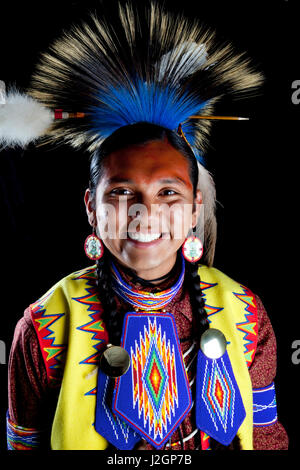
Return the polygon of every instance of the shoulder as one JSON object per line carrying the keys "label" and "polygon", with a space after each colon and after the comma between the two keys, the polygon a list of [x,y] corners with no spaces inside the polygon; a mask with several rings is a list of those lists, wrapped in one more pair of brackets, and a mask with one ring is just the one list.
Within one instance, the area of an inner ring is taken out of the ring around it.
{"label": "shoulder", "polygon": [[77,330],[77,327],[85,323],[89,317],[89,307],[100,312],[100,305],[96,290],[96,278],[95,265],[87,268],[76,271],[64,277],[54,285],[43,295],[36,301],[29,306],[29,313],[40,347],[41,352],[47,373],[48,380],[53,386],[60,385],[67,351],[69,347],[70,334],[73,338]]}
{"label": "shoulder", "polygon": [[59,306],[66,308],[72,298],[77,296],[87,288],[91,288],[96,286],[96,267],[95,265],[71,273],[61,279],[55,284],[43,295],[29,306],[30,310],[34,313],[48,307],[54,303],[55,303],[59,309]]}
{"label": "shoulder", "polygon": [[246,310],[246,313],[252,310],[255,315],[255,320],[261,330],[272,332],[272,328],[270,320],[262,302],[261,298],[248,287],[241,283],[233,279],[215,267],[210,267],[203,265],[201,265],[198,270],[201,281],[202,289],[204,291],[213,287],[218,288],[219,293],[228,296],[232,296],[242,302]]}
{"label": "shoulder", "polygon": [[200,278],[202,292],[208,304],[218,305],[223,314],[224,315],[228,314],[232,319],[235,318],[236,323],[242,323],[244,326],[250,322],[253,327],[255,323],[255,331],[257,327],[257,312],[258,308],[257,303],[257,296],[247,287],[241,283],[238,282],[214,267],[200,266],[198,271]]}
{"label": "shoulder", "polygon": [[205,289],[206,285],[208,286],[218,286],[219,290],[222,290],[223,292],[240,293],[244,290],[250,293],[254,296],[253,292],[247,287],[241,283],[233,279],[225,273],[214,267],[209,267],[205,265],[200,265],[198,271],[200,278],[201,282]]}
{"label": "shoulder", "polygon": [[199,267],[198,272],[201,278],[206,278],[211,277],[209,278],[214,278],[217,280],[224,280],[236,282],[229,276],[220,270],[215,267],[200,264]]}
{"label": "shoulder", "polygon": [[20,318],[15,326],[13,339],[11,347],[11,353],[17,350],[24,351],[24,349],[30,350],[30,347],[34,344],[36,337],[35,331],[33,325],[30,312],[30,308],[27,308],[24,313],[23,317]]}
{"label": "shoulder", "polygon": [[52,335],[54,335],[57,343],[66,344],[69,326],[73,323],[74,319],[81,315],[86,316],[86,308],[83,306],[96,307],[99,311],[100,305],[96,285],[96,266],[92,266],[87,268],[76,271],[64,277],[54,285],[43,295],[29,306],[30,317],[36,333],[40,342],[44,341],[49,342],[48,346],[52,348]]}

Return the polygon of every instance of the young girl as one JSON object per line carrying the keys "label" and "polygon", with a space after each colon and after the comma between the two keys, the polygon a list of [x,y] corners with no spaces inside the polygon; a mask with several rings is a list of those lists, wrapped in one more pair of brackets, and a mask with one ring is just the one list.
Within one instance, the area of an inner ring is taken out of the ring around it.
{"label": "young girl", "polygon": [[[9,362],[9,406],[7,418],[8,449],[48,448],[57,449],[163,449],[167,450],[220,449],[287,449],[287,435],[277,419],[274,380],[276,372],[276,343],[270,322],[259,298],[248,289],[212,267],[216,234],[214,183],[200,161],[213,104],[225,90],[239,91],[256,86],[261,78],[227,48],[213,49],[211,36],[183,18],[176,18],[153,3],[145,16],[138,15],[131,5],[120,10],[119,23],[112,25],[102,17],[91,26],[85,26],[64,37],[43,60],[34,78],[31,95],[52,110],[59,105],[70,119],[58,122],[44,132],[52,139],[62,138],[77,146],[84,142],[93,153],[90,166],[90,183],[85,195],[87,214],[93,233],[85,243],[86,254],[97,264],[71,274],[60,281],[28,308],[16,328]],[[203,220],[204,254],[199,265],[203,245],[199,239],[199,220]]]}

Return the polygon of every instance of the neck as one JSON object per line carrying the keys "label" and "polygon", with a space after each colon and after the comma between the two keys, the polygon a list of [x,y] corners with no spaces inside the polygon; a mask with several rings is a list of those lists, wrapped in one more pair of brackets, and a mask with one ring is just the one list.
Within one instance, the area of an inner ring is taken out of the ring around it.
{"label": "neck", "polygon": [[114,260],[114,262],[118,268],[119,268],[130,278],[131,282],[136,283],[140,283],[141,285],[150,287],[154,286],[158,286],[161,284],[163,284],[175,275],[179,267],[178,264],[180,258],[175,253],[175,257],[170,264],[164,266],[164,271],[160,268],[156,270],[155,269],[147,270],[135,270],[126,266],[122,264],[117,260]]}

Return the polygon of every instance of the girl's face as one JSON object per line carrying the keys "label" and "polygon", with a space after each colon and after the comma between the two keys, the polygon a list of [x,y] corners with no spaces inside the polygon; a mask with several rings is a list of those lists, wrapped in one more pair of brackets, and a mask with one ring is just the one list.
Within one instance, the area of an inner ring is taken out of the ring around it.
{"label": "girl's face", "polygon": [[92,200],[89,189],[85,195],[85,201],[90,224],[97,227],[97,233],[106,247],[120,263],[132,269],[141,277],[145,279],[153,279],[162,276],[170,271],[176,262],[176,253],[183,243],[190,228],[196,225],[202,199],[198,189],[196,199],[193,198],[193,189],[189,174],[189,164],[186,158],[166,141],[151,142],[142,146],[133,146],[113,152],[106,158],[104,172],[97,186],[95,200]]}

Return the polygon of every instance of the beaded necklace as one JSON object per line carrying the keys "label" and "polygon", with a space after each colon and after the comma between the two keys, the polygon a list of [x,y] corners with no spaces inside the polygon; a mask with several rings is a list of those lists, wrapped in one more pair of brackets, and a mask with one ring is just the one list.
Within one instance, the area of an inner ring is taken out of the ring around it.
{"label": "beaded necklace", "polygon": [[112,271],[112,288],[121,298],[139,309],[146,310],[157,310],[161,309],[170,302],[177,293],[183,284],[185,272],[185,263],[183,255],[181,253],[182,269],[177,282],[170,288],[161,292],[153,293],[140,290],[133,290],[130,285],[123,280],[115,264],[111,261]]}

